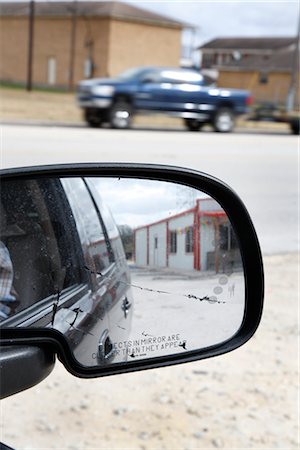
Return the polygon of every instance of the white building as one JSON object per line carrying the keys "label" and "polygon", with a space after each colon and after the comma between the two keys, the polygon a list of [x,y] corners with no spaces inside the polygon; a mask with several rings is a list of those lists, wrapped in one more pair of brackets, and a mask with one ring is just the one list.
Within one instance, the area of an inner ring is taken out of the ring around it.
{"label": "white building", "polygon": [[239,252],[233,232],[226,214],[219,204],[211,198],[197,199],[195,207],[164,219],[135,229],[135,261],[137,266],[146,266],[179,269],[188,271],[193,270],[213,270],[221,272],[238,264],[239,259]]}

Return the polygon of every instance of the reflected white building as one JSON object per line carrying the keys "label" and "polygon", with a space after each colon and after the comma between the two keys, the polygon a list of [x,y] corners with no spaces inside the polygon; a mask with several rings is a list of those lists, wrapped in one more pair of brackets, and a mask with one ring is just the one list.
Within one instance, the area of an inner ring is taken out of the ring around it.
{"label": "reflected white building", "polygon": [[189,271],[195,270],[200,271],[211,270],[217,272],[224,272],[241,266],[239,249],[232,228],[226,214],[220,205],[214,200],[210,198],[198,199],[194,207],[164,219],[136,228],[134,233],[135,255],[136,266],[143,266],[179,269]]}

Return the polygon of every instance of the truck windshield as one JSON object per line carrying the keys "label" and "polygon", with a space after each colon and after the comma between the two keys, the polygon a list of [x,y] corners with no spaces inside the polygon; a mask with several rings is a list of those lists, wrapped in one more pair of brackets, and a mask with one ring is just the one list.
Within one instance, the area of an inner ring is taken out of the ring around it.
{"label": "truck windshield", "polygon": [[124,81],[136,79],[145,69],[146,68],[131,68],[121,73],[117,78],[123,81]]}

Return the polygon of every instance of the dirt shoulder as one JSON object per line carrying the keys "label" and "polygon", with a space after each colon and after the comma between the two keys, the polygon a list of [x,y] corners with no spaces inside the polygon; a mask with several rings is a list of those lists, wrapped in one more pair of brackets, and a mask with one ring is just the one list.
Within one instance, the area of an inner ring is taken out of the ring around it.
{"label": "dirt shoulder", "polygon": [[[44,123],[50,122],[66,124],[84,124],[82,112],[78,106],[77,106],[74,93],[39,92],[39,91],[27,92],[21,89],[0,88],[0,113],[1,119],[5,122],[32,121],[36,121]],[[182,128],[182,120],[177,118],[172,118],[162,115],[153,116],[139,116],[135,118],[134,123],[138,126],[145,126],[171,128]],[[288,125],[279,123],[257,122],[247,122],[243,120],[239,120],[236,126],[253,130],[281,132],[289,131]]]}
{"label": "dirt shoulder", "polygon": [[297,449],[297,420],[299,414],[297,402],[298,381],[297,372],[297,332],[298,288],[297,282],[298,260],[296,253],[265,257],[266,292],[264,312],[261,325],[253,338],[241,348],[227,355],[202,361],[166,368],[91,380],[82,380],[71,377],[58,362],[51,376],[35,387],[3,401],[1,419],[3,428],[2,441],[18,449],[205,449],[217,448],[238,449]]}
{"label": "dirt shoulder", "polygon": [[81,110],[76,106],[74,94],[66,93],[55,93],[32,91],[34,92],[29,92],[19,89],[0,88],[1,118],[5,120],[33,120],[77,123],[82,121],[82,117]]}

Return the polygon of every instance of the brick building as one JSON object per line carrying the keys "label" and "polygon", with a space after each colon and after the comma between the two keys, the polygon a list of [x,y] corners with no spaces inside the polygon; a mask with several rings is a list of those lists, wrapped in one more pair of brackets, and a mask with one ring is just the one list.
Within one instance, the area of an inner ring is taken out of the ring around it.
{"label": "brick building", "polygon": [[[187,25],[174,20],[128,4],[116,2],[74,1],[76,2],[35,2],[33,61],[33,83],[37,85],[68,86],[70,82],[92,77],[107,77],[114,76],[130,67],[142,65],[158,65],[179,66],[181,50],[181,31]],[[0,80],[22,84],[26,82],[28,66],[29,18],[29,3],[13,2],[0,3],[1,18],[0,27],[1,57]]]}
{"label": "brick building", "polygon": [[[285,103],[295,64],[295,53],[297,42],[297,37],[269,37],[263,38],[241,37],[234,38],[220,38],[214,39],[201,46],[199,49],[202,53],[202,70],[215,69],[218,74],[218,85],[232,88],[243,89],[247,89],[252,92],[255,102],[270,102],[274,104],[283,104]],[[299,82],[298,82],[296,99],[296,103],[299,104]]]}

